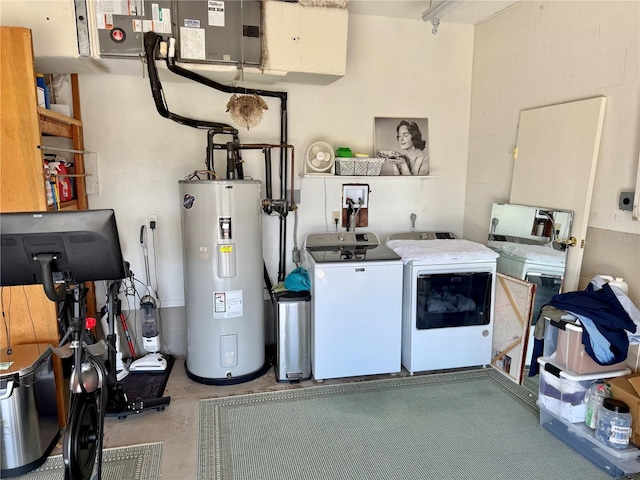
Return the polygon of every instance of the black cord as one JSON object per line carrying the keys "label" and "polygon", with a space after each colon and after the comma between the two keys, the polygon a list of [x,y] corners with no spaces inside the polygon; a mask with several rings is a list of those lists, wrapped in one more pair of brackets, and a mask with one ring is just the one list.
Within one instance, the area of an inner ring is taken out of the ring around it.
{"label": "black cord", "polygon": [[155,283],[156,287],[154,291],[155,295],[155,299],[157,300],[159,309],[161,304],[160,299],[158,292],[159,286],[157,271],[157,261],[156,248],[156,244],[155,227],[152,231],[152,239],[153,255],[154,269],[154,273]]}
{"label": "black cord", "polygon": [[10,312],[12,295],[11,294],[13,290],[9,289],[10,298],[9,307],[9,322],[7,325],[7,319],[5,315],[4,300],[4,288],[0,286],[0,302],[2,311],[2,315],[5,328],[6,335],[7,341],[7,355],[12,355],[10,328],[10,318],[11,320]]}
{"label": "black cord", "polygon": [[25,286],[22,286],[23,293],[25,298],[25,301],[30,321],[31,325],[34,335],[35,342],[39,344],[39,343],[35,326],[31,312],[29,307],[29,303],[27,299],[28,297],[27,295]]}
{"label": "black cord", "polygon": [[159,283],[157,273],[157,265],[156,244],[155,227],[152,231],[153,262],[154,270],[154,275],[156,287],[155,290],[155,298],[157,302],[157,306],[156,310],[159,326],[161,343],[164,345],[169,355],[173,355],[168,345],[164,339],[163,329],[160,326],[162,325],[161,300],[158,293],[159,289]]}

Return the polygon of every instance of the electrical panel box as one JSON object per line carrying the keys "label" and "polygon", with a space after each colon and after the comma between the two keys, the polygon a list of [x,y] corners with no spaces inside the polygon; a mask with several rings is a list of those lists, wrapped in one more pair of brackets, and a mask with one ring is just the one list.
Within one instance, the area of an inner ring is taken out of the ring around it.
{"label": "electrical panel box", "polygon": [[151,31],[168,36],[172,35],[172,0],[134,0],[126,2],[96,2],[95,7],[96,24],[98,29],[98,35],[101,57],[138,57],[144,53],[144,32]]}
{"label": "electrical panel box", "polygon": [[173,36],[177,42],[176,55],[179,62],[229,64],[260,65],[262,58],[262,36],[261,32],[262,12],[261,0],[131,0],[127,2],[113,1],[95,2],[95,13],[101,57],[138,57],[144,54],[144,32],[151,31],[166,37]]}
{"label": "electrical panel box", "polygon": [[262,43],[261,38],[261,0],[199,0],[197,1],[175,1],[177,22],[176,29],[178,60],[182,62],[257,65],[261,64]]}

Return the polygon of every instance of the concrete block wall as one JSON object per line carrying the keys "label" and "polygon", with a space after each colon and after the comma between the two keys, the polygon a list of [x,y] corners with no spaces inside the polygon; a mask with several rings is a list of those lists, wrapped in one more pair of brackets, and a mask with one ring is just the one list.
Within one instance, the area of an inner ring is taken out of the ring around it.
{"label": "concrete block wall", "polygon": [[[478,26],[475,32],[468,173],[464,228],[465,238],[485,243],[488,230],[492,203],[509,201],[513,168],[512,150],[516,145],[520,110],[600,96],[608,97],[592,200],[582,273],[583,282],[593,273],[625,276],[632,292],[640,292],[640,222],[631,219],[631,212],[618,210],[619,192],[634,190],[639,160],[640,100],[639,64],[640,52],[640,4],[635,1],[522,1]],[[640,302],[640,293],[632,293],[634,300]]]}

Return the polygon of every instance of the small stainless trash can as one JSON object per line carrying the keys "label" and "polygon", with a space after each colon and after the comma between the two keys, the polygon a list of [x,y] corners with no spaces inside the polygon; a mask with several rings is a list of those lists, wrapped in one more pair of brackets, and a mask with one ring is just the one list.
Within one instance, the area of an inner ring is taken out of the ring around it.
{"label": "small stainless trash can", "polygon": [[58,421],[51,347],[47,344],[39,343],[13,346],[9,354],[4,347],[0,353],[0,361],[2,365],[0,372],[0,422],[2,427],[0,442],[0,479],[21,475],[42,465],[55,445],[60,433]]}
{"label": "small stainless trash can", "polygon": [[277,382],[290,382],[310,379],[311,375],[311,346],[310,305],[311,297],[308,291],[297,292],[288,291],[276,293],[276,323],[277,337],[276,341],[277,359],[275,367]]}

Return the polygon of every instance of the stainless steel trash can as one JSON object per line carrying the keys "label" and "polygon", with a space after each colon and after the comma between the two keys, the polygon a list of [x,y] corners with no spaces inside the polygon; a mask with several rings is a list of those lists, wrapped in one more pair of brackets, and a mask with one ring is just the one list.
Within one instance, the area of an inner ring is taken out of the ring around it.
{"label": "stainless steel trash can", "polygon": [[0,425],[2,426],[0,440],[0,478],[21,475],[42,465],[55,445],[60,433],[57,415],[57,408],[51,349],[48,344],[39,343],[12,346],[9,353],[5,347],[0,353],[0,360],[2,367],[0,371]]}
{"label": "stainless steel trash can", "polygon": [[309,291],[297,292],[286,291],[276,294],[276,301],[277,359],[275,367],[277,382],[291,382],[303,380],[308,380],[311,376],[311,346],[310,305],[311,297]]}

